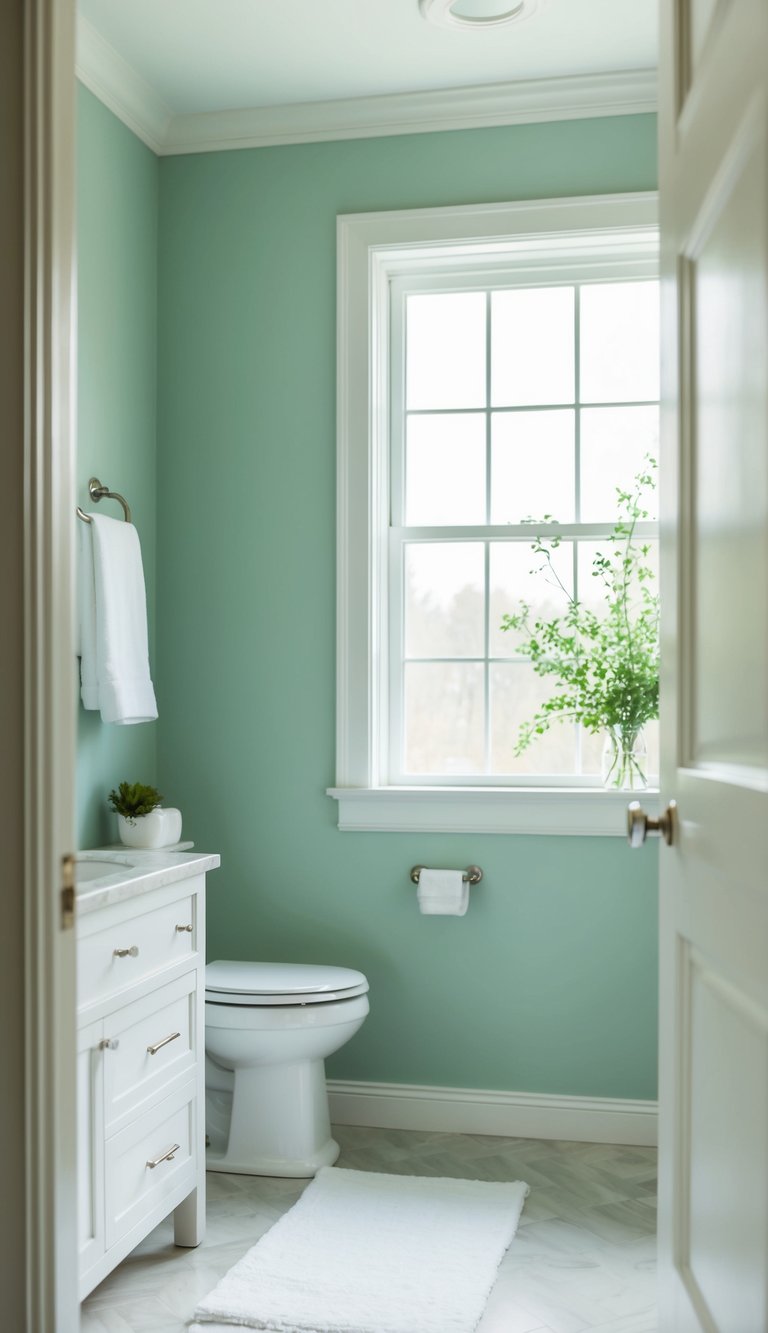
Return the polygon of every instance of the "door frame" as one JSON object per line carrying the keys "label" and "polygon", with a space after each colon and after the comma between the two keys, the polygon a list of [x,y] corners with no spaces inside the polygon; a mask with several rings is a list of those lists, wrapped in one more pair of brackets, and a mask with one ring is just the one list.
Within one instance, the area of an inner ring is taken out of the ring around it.
{"label": "door frame", "polygon": [[24,597],[24,996],[26,1069],[25,1080],[26,1329],[31,1333],[70,1333],[78,1327],[76,1117],[75,1048],[75,931],[62,918],[63,858],[75,850],[76,677],[74,616],[75,468],[75,0],[24,0],[24,189],[23,212],[24,264]]}

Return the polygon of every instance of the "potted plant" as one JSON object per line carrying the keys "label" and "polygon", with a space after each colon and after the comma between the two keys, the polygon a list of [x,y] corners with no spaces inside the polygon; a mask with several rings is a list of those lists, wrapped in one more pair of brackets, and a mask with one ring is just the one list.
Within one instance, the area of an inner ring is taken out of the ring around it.
{"label": "potted plant", "polygon": [[121,782],[117,791],[110,791],[108,802],[117,815],[120,839],[127,846],[146,849],[166,847],[179,842],[181,837],[182,819],[180,811],[174,808],[163,808],[161,804],[163,797],[155,787],[139,783]]}
{"label": "potted plant", "polygon": [[538,676],[553,678],[554,693],[520,729],[515,752],[518,756],[557,719],[579,722],[591,734],[604,733],[603,785],[631,789],[647,787],[646,754],[642,731],[646,723],[658,717],[659,689],[659,599],[649,561],[650,547],[635,538],[637,523],[648,516],[643,496],[655,486],[655,462],[647,458],[631,492],[617,491],[620,516],[609,538],[605,553],[598,553],[593,562],[593,575],[602,585],[606,610],[600,615],[573,598],[561,582],[553,566],[552,553],[560,544],[560,538],[545,539],[538,537],[531,547],[541,560],[538,570],[561,589],[567,604],[563,616],[530,622],[530,607],[523,601],[517,613],[503,616],[502,629],[525,634],[518,651],[529,659]]}

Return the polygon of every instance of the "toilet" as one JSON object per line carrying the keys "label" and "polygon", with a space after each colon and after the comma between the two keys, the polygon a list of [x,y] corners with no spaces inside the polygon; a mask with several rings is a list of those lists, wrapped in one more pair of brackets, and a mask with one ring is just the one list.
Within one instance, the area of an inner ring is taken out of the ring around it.
{"label": "toilet", "polygon": [[323,1060],[347,1042],[360,1028],[369,1011],[367,978],[360,972],[335,966],[226,961],[208,963],[205,972],[205,1013],[207,1169],[231,1173],[307,1178],[336,1160],[340,1148],[331,1136]]}

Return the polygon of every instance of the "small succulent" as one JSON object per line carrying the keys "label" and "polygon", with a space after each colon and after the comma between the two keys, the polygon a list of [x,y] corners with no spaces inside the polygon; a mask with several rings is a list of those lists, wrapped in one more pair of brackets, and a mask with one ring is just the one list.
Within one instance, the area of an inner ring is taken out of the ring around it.
{"label": "small succulent", "polygon": [[137,783],[120,782],[118,791],[112,790],[109,795],[108,801],[113,810],[119,815],[123,816],[130,824],[134,824],[137,819],[150,813],[162,803],[163,797],[155,787]]}

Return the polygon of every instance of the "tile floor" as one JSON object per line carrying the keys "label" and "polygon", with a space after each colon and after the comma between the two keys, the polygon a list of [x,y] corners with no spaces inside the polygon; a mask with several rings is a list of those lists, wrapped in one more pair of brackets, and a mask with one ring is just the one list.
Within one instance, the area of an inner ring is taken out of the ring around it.
{"label": "tile floor", "polygon": [[[338,1165],[360,1170],[497,1180],[525,1179],[531,1188],[518,1231],[502,1264],[477,1333],[655,1333],[655,1150],[647,1148],[343,1127],[335,1131],[342,1150]],[[81,1333],[183,1333],[198,1301],[300,1195],[307,1182],[209,1173],[208,1179],[208,1235],[197,1250],[179,1250],[173,1246],[171,1222],[163,1223],[93,1292],[82,1307]]]}

